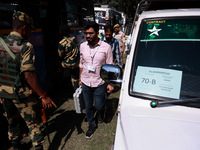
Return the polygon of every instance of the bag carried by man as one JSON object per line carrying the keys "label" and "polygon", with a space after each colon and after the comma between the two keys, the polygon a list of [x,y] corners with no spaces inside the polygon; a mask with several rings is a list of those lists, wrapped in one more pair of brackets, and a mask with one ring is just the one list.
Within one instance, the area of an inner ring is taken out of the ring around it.
{"label": "bag carried by man", "polygon": [[83,96],[82,92],[82,88],[80,85],[80,87],[76,89],[75,93],[73,94],[74,102],[76,113],[81,114],[83,109],[85,108],[85,105]]}

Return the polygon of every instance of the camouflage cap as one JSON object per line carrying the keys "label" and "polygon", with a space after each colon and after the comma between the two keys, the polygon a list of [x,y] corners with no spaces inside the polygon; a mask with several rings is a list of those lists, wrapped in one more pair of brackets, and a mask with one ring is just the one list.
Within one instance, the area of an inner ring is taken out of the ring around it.
{"label": "camouflage cap", "polygon": [[17,20],[25,22],[30,25],[33,30],[36,28],[33,26],[33,19],[30,17],[25,13],[20,11],[16,11],[13,15],[13,20]]}
{"label": "camouflage cap", "polygon": [[119,24],[117,24],[113,27],[115,28],[119,28]]}

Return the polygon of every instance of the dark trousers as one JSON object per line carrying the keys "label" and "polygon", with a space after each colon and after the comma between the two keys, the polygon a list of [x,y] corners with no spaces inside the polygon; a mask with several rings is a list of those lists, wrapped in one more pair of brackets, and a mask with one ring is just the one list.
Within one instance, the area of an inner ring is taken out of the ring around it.
{"label": "dark trousers", "polygon": [[[101,111],[104,110],[105,104],[105,98],[106,88],[106,84],[101,85],[98,87],[89,87],[82,83],[82,87],[83,95],[85,103],[85,106],[86,114],[89,126],[91,126],[95,127],[96,125],[94,117],[94,108],[97,110],[97,111]],[[95,104],[93,108],[93,102]]]}

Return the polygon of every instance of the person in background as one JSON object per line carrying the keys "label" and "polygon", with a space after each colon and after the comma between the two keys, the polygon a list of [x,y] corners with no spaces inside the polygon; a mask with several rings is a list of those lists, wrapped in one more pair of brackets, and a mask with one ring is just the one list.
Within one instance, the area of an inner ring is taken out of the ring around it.
{"label": "person in background", "polygon": [[117,63],[120,68],[122,68],[122,55],[120,50],[119,43],[113,36],[113,27],[109,26],[105,26],[104,29],[105,33],[104,42],[109,43],[107,44],[111,45],[113,56],[113,61],[115,65]]}
{"label": "person in background", "polygon": [[[34,64],[35,58],[33,45],[27,41],[31,34],[31,30],[34,29],[33,22],[32,18],[23,12],[18,11],[13,14],[13,31],[7,36],[1,38],[0,46],[1,56],[0,61],[2,66],[3,61],[4,68],[0,68],[1,75],[0,92],[0,101],[3,105],[6,115],[8,122],[8,135],[11,142],[14,150],[18,150],[21,149],[20,136],[21,135],[19,125],[18,118],[19,114],[21,115],[29,129],[29,134],[32,141],[32,144],[35,150],[43,150],[44,137],[41,130],[41,110],[38,104],[42,105],[43,103],[44,108],[52,108],[52,106],[57,107],[50,97],[46,93],[40,86],[36,77]],[[10,67],[14,65],[16,67]]]}
{"label": "person in background", "polygon": [[114,39],[115,37],[118,41],[120,45],[121,52],[123,55],[125,48],[125,35],[121,30],[120,32],[120,28],[119,24],[116,24],[114,27],[115,32],[114,35]]}
{"label": "person in background", "polygon": [[87,41],[81,44],[80,47],[80,62],[79,66],[80,70],[79,75],[80,73],[79,82],[79,86],[82,86],[83,96],[84,97],[86,114],[89,127],[86,133],[86,138],[91,138],[97,127],[97,123],[95,121],[94,112],[93,101],[93,97],[94,99],[95,107],[97,111],[98,117],[98,123],[102,123],[104,118],[105,100],[105,96],[106,92],[110,93],[113,91],[114,87],[110,85],[106,85],[105,81],[100,77],[100,70],[102,65],[107,64],[113,64],[113,60],[111,46],[108,44],[102,41],[98,38],[99,30],[99,25],[94,22],[89,23],[84,29],[85,36]]}
{"label": "person in background", "polygon": [[[120,48],[122,55],[122,61],[123,63],[125,59],[124,50],[125,52],[125,35],[121,30],[120,32],[120,28],[119,24],[116,24],[114,27],[115,32],[114,35],[114,39],[115,37],[118,41],[120,46]],[[122,62],[123,65],[124,68],[124,65]]]}
{"label": "person in background", "polygon": [[77,47],[75,38],[74,36],[70,36],[70,28],[66,25],[61,25],[60,28],[60,33],[62,36],[62,40],[59,42],[58,47],[58,54],[60,59],[60,63],[63,69],[64,69],[64,72],[67,76],[68,74],[71,76],[71,80],[74,91],[78,88],[79,70],[78,66],[79,64],[79,57],[80,59],[79,52],[78,47]]}

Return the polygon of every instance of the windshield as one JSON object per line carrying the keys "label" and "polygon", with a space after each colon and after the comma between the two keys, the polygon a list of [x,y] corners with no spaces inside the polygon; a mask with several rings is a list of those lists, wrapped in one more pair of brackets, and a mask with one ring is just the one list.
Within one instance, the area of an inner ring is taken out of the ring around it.
{"label": "windshield", "polygon": [[106,18],[105,20],[106,15],[106,11],[95,11],[95,20],[98,24],[105,25],[106,25]]}
{"label": "windshield", "polygon": [[132,77],[131,94],[136,95],[142,96],[155,99],[182,99],[190,97],[200,97],[200,18],[195,17],[191,17],[186,19],[180,18],[175,19],[173,18],[167,19],[147,20],[143,20],[141,27],[140,34],[136,48],[135,61],[133,66]]}

